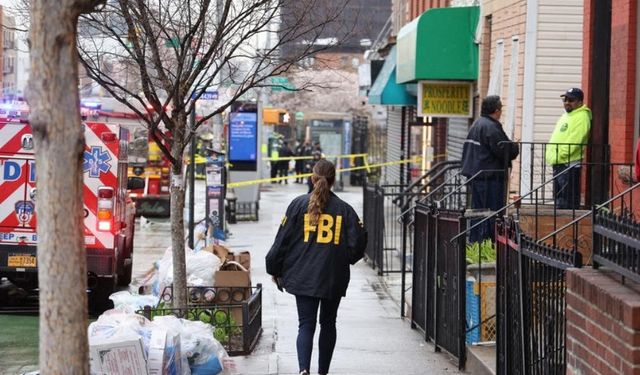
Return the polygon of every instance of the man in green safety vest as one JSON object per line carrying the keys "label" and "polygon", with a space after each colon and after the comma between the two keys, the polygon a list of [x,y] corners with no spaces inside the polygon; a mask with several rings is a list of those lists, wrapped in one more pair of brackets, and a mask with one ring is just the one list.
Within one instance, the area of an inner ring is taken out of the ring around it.
{"label": "man in green safety vest", "polygon": [[592,114],[589,108],[583,103],[584,97],[583,91],[579,88],[569,88],[561,97],[564,105],[565,113],[559,118],[546,148],[545,159],[553,168],[554,184],[554,192],[556,208],[563,209],[577,209],[580,204],[580,176],[581,164],[591,125]]}

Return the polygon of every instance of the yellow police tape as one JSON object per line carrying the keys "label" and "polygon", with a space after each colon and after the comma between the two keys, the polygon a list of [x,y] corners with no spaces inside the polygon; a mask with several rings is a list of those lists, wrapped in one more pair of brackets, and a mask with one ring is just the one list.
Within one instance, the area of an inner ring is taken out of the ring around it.
{"label": "yellow police tape", "polygon": [[[265,157],[261,159],[264,161],[273,161],[294,160],[308,160],[313,159],[313,156],[293,156],[291,157]],[[369,154],[363,153],[359,154],[355,154],[335,155],[328,155],[323,157],[326,159],[330,159],[339,158],[337,159],[349,158],[362,157],[364,158]]]}
{"label": "yellow police tape", "polygon": [[[306,173],[304,174],[292,175],[281,177],[259,179],[246,181],[232,182],[227,184],[227,188],[231,188],[247,186],[256,184],[276,182],[296,178],[302,178],[306,179],[312,175],[312,173]],[[365,169],[370,172],[371,168],[375,168],[410,163],[418,163],[422,160],[421,156],[412,159],[373,164],[369,165],[366,160],[366,158],[364,159],[365,165],[363,166],[353,167],[335,170],[339,173],[354,171]]]}

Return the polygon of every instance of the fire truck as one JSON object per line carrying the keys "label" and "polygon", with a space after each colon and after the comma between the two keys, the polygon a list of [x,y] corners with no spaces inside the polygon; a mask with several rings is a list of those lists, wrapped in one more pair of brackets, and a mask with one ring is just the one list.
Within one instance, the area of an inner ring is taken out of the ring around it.
{"label": "fire truck", "polygon": [[[83,201],[84,213],[84,235],[87,257],[89,299],[92,309],[100,311],[108,308],[108,298],[118,285],[128,285],[131,279],[133,250],[135,207],[127,192],[129,179],[127,175],[127,151],[130,135],[128,129],[119,125],[100,122],[85,122],[83,126],[86,140],[83,165],[84,191]],[[27,290],[37,288],[37,273],[38,263],[37,250],[38,238],[36,232],[37,220],[36,168],[31,127],[28,123],[0,119],[0,278],[6,277],[14,284]],[[132,185],[139,187],[143,183],[141,179],[134,179]]]}

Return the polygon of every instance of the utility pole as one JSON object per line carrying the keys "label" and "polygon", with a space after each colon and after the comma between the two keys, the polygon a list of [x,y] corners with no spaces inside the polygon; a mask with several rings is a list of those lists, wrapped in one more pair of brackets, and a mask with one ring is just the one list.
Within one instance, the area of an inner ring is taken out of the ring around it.
{"label": "utility pole", "polygon": [[188,170],[189,176],[189,194],[190,198],[189,203],[189,247],[194,250],[194,236],[195,216],[194,212],[195,204],[195,156],[196,143],[195,122],[196,117],[195,102],[193,108],[190,114],[191,139],[190,156],[190,162]]}

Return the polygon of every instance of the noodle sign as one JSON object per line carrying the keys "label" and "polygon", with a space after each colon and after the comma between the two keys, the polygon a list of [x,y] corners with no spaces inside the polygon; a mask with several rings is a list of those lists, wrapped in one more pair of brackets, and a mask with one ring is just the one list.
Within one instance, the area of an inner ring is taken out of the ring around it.
{"label": "noodle sign", "polygon": [[419,101],[418,112],[418,116],[430,116],[444,118],[453,118],[457,117],[468,118],[472,117],[472,82],[446,81],[420,81],[418,85],[418,97]]}

